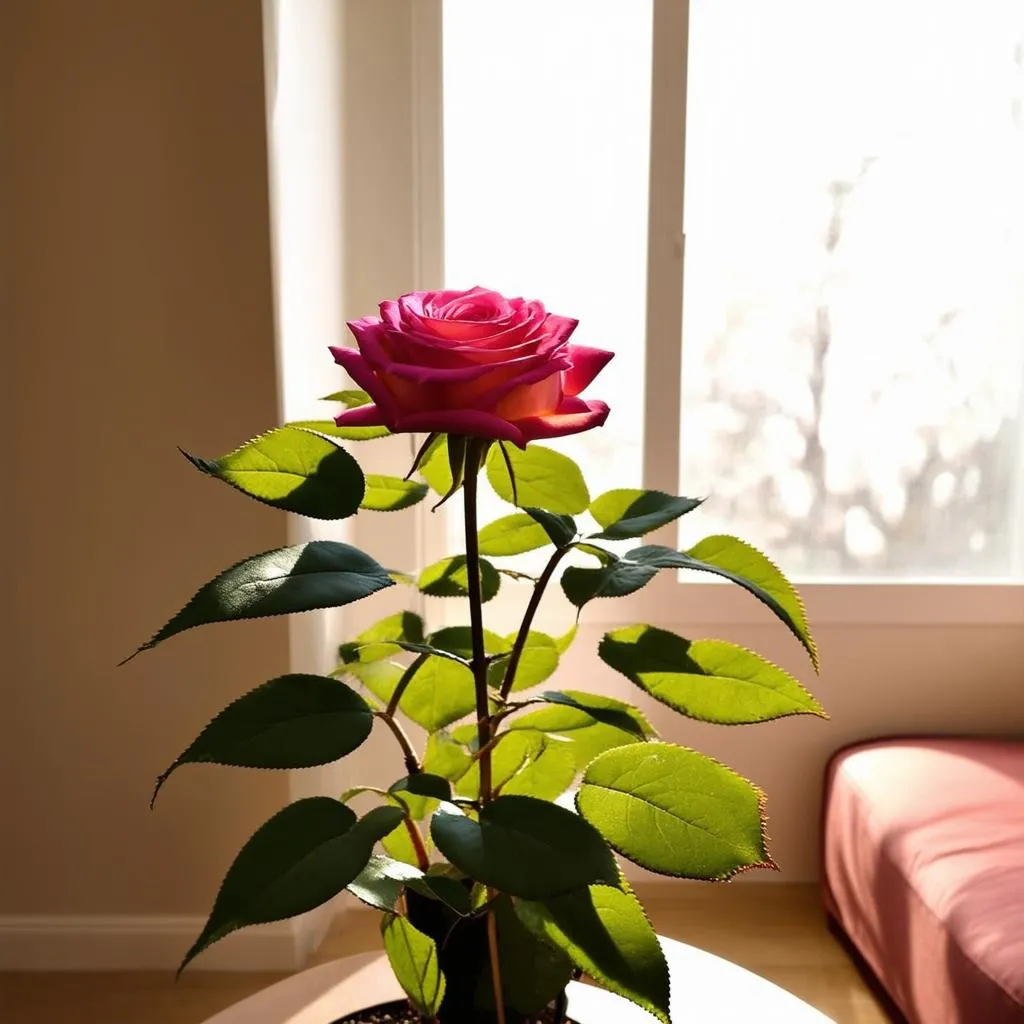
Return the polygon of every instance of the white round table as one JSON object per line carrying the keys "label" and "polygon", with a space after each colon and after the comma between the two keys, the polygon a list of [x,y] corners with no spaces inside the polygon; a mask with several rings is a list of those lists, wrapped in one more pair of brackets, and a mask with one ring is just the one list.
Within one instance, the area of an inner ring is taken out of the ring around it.
{"label": "white round table", "polygon": [[[672,1018],[686,1024],[737,1024],[748,1020],[761,1024],[835,1024],[828,1017],[777,986],[728,961],[672,939],[660,938],[672,974]],[[382,952],[344,958],[303,971],[262,991],[209,1018],[206,1024],[330,1024],[355,1010],[404,997]],[[582,1024],[652,1024],[654,1018],[631,1003],[591,987],[573,982],[570,986],[569,1011]]]}

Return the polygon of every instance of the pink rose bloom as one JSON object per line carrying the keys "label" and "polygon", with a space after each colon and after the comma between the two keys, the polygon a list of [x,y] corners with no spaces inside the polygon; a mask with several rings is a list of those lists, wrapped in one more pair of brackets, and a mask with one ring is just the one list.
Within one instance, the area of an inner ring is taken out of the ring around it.
{"label": "pink rose bloom", "polygon": [[546,312],[541,302],[507,297],[478,286],[467,291],[414,292],[380,304],[380,314],[349,322],[359,349],[331,347],[334,358],[372,399],[374,404],[347,410],[335,419],[339,426],[383,425],[395,432],[448,433],[508,441],[524,448],[529,441],[578,433],[603,424],[610,410],[604,402],[582,399],[580,395],[612,357],[612,352],[568,343],[578,321]]}

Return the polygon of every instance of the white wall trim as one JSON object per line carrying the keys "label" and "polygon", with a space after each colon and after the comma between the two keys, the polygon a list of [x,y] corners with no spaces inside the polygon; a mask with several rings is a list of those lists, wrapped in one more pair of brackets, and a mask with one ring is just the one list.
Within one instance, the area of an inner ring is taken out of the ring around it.
{"label": "white wall trim", "polygon": [[[175,970],[205,923],[205,917],[184,915],[13,915],[0,917],[0,971]],[[323,939],[333,917],[333,909],[325,907],[301,918],[242,930],[217,943],[194,961],[189,970],[252,971],[293,971],[302,968]]]}

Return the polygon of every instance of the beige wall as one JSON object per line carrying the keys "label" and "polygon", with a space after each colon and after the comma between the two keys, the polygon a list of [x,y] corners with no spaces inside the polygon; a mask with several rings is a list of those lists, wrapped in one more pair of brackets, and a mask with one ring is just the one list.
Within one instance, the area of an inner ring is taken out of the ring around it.
{"label": "beige wall", "polygon": [[285,542],[285,518],[190,470],[175,444],[213,456],[276,420],[260,7],[257,0],[35,0],[0,5],[0,93],[3,145],[3,346],[5,587],[2,675],[4,679],[0,914],[201,914],[242,838],[288,798],[285,775],[192,767],[171,781],[153,814],[147,806],[152,780],[228,700],[288,666],[285,621],[220,626],[182,635],[120,669],[113,667],[186,599],[198,584],[239,557]]}

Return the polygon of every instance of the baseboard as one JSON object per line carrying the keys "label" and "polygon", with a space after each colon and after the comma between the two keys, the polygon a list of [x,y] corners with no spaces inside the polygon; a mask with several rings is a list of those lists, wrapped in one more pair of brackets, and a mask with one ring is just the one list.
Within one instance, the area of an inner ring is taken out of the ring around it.
{"label": "baseboard", "polygon": [[[34,916],[0,916],[0,971],[30,971],[174,970],[202,928],[206,920],[199,916],[170,915],[154,916]],[[240,930],[211,947],[190,965],[190,970],[253,971],[292,971],[301,968],[323,940],[335,911],[328,905],[302,918]]]}

